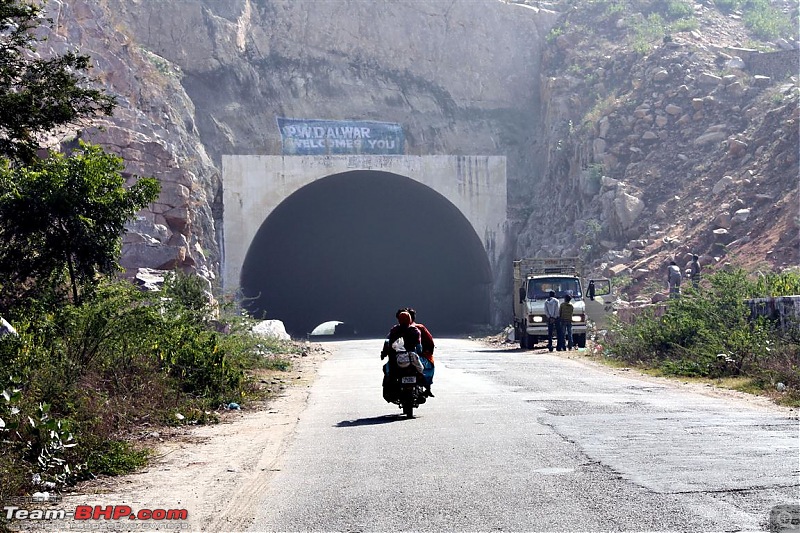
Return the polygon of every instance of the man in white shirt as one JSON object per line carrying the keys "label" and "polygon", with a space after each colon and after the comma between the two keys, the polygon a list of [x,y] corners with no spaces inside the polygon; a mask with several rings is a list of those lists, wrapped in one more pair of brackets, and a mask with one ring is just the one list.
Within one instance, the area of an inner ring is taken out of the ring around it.
{"label": "man in white shirt", "polygon": [[678,267],[675,261],[671,261],[668,270],[668,274],[667,278],[669,289],[669,294],[670,298],[677,298],[680,296],[681,272],[680,267]]}
{"label": "man in white shirt", "polygon": [[549,296],[546,300],[544,305],[548,329],[548,350],[552,352],[553,350],[553,337],[556,331],[557,322],[559,315],[559,300],[555,296],[555,291],[549,291]]}

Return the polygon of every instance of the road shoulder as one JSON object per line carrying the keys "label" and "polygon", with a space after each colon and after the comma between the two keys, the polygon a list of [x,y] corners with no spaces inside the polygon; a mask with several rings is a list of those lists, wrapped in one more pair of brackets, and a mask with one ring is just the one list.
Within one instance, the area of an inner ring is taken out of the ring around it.
{"label": "road shoulder", "polygon": [[[258,494],[280,468],[281,455],[290,441],[301,413],[305,409],[311,386],[316,378],[319,365],[329,357],[330,352],[319,345],[312,345],[305,355],[292,358],[293,366],[283,379],[287,384],[276,397],[256,405],[250,405],[241,410],[226,413],[218,424],[182,428],[155,445],[153,458],[144,470],[130,475],[100,478],[80,484],[64,495],[55,508],[73,510],[79,505],[101,506],[130,506],[134,512],[144,509],[187,509],[189,518],[179,524],[158,523],[158,529],[221,531],[239,531],[247,529],[254,516],[252,494]],[[21,521],[14,525],[23,531],[97,531],[98,522],[65,520]],[[116,523],[113,530],[126,531],[124,523]],[[145,523],[137,523],[133,530],[146,530]]]}

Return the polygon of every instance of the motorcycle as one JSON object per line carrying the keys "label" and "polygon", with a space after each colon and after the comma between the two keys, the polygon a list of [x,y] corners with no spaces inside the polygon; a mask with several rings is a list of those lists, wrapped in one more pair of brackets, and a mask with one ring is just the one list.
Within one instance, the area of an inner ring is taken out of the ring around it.
{"label": "motorcycle", "polygon": [[427,401],[424,384],[415,365],[410,362],[411,357],[418,356],[412,352],[400,352],[390,356],[390,362],[386,364],[384,372],[383,391],[383,397],[387,402],[396,404],[403,410],[403,414],[408,418],[414,418],[413,410]]}

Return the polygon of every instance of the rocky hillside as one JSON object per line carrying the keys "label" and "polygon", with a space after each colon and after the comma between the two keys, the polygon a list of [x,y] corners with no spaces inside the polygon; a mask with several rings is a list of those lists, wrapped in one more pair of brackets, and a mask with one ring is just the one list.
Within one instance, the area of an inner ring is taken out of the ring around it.
{"label": "rocky hillside", "polygon": [[162,190],[159,200],[128,226],[128,232],[124,238],[121,265],[134,275],[139,267],[171,270],[177,268],[195,272],[210,280],[216,276],[219,248],[212,205],[219,180],[219,172],[207,153],[194,124],[195,106],[180,83],[177,71],[173,66],[136,44],[104,7],[91,0],[55,1],[46,4],[54,24],[52,33],[39,51],[43,55],[77,49],[93,58],[93,74],[109,93],[117,97],[118,106],[113,116],[60,141],[68,146],[78,137],[101,144],[124,159],[128,176],[156,176],[161,183]]}
{"label": "rocky hillside", "polygon": [[649,299],[663,288],[664,267],[673,257],[683,263],[691,252],[700,254],[707,267],[732,261],[754,268],[778,269],[798,264],[798,86],[797,2],[774,0],[770,9],[794,25],[769,38],[739,0],[647,0],[473,1],[467,2],[234,0],[222,3],[212,0],[50,0],[56,30],[48,45],[58,52],[76,46],[94,58],[98,77],[120,100],[116,117],[79,135],[104,144],[124,157],[130,174],[157,176],[165,188],[158,203],[140,217],[124,240],[123,265],[133,273],[138,267],[181,268],[214,278],[219,270],[222,214],[221,154],[276,154],[281,151],[275,116],[393,121],[404,125],[410,154],[494,154],[508,156],[510,250],[508,272],[499,274],[492,291],[497,309],[507,309],[512,257],[581,254],[596,275],[613,275],[631,298]]}
{"label": "rocky hillside", "polygon": [[[462,2],[375,1],[203,0],[76,0],[68,2],[54,1],[59,34],[94,58],[102,80],[112,93],[120,95],[121,110],[105,131],[94,132],[93,139],[123,153],[132,170],[161,178],[160,164],[181,168],[184,174],[177,183],[167,175],[167,190],[153,213],[145,213],[125,246],[125,266],[178,267],[191,270],[202,264],[209,274],[219,269],[223,206],[221,200],[221,160],[223,154],[256,155],[282,153],[276,117],[387,121],[403,124],[408,154],[508,155],[509,178],[529,194],[534,184],[525,181],[528,147],[539,133],[529,125],[539,123],[539,65],[545,37],[559,15],[547,10],[489,0]],[[496,284],[495,293],[505,303],[507,289]],[[135,146],[145,137],[149,146]],[[163,161],[162,147],[171,157]],[[127,137],[135,144],[126,150]]]}
{"label": "rocky hillside", "polygon": [[[777,270],[799,265],[798,160],[800,116],[798,79],[800,60],[796,41],[777,39],[767,43],[746,26],[741,12],[727,12],[710,2],[696,3],[671,19],[668,8],[678,2],[584,2],[560,3],[565,15],[551,34],[543,62],[542,83],[545,123],[549,141],[540,154],[546,162],[545,176],[530,203],[530,212],[519,233],[517,254],[581,255],[586,258],[595,276],[614,276],[629,298],[649,300],[665,290],[665,267],[672,258],[683,266],[696,252],[705,266],[733,263],[753,269]],[[773,3],[787,21],[797,21],[797,3]]]}

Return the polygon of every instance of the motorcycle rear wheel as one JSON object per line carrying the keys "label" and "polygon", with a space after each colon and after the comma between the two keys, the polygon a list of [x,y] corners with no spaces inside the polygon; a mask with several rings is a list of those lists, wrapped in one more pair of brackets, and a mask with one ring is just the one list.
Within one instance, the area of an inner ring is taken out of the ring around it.
{"label": "motorcycle rear wheel", "polygon": [[412,402],[407,402],[402,405],[404,415],[408,418],[414,418],[413,411],[414,406]]}

